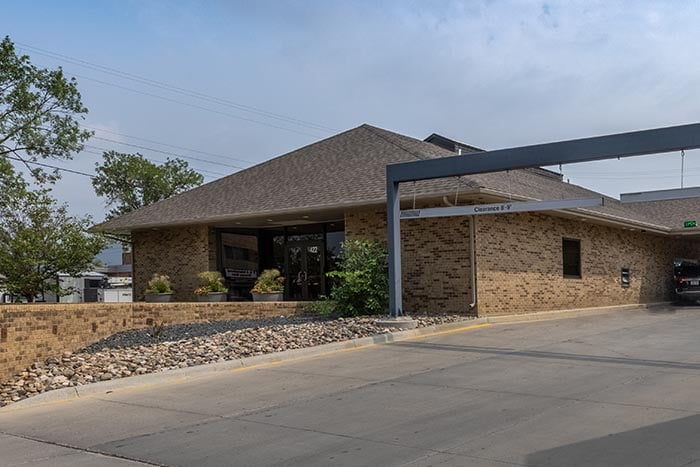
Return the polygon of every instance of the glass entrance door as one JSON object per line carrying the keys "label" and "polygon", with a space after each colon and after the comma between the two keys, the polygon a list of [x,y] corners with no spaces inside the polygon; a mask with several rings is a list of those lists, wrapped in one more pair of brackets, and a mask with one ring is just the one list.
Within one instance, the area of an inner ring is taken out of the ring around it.
{"label": "glass entrance door", "polygon": [[325,291],[325,279],[323,275],[323,242],[314,241],[310,242],[291,243],[287,245],[286,253],[287,267],[287,275],[286,279],[287,289],[287,299],[304,301],[311,300],[316,300]]}

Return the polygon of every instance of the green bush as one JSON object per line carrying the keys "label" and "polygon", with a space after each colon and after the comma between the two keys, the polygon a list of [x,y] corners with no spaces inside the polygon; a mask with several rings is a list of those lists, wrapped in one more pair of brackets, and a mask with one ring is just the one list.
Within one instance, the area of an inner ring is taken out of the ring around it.
{"label": "green bush", "polygon": [[383,245],[379,242],[361,239],[344,241],[339,266],[339,270],[328,273],[328,276],[337,280],[331,292],[331,300],[337,304],[337,309],[342,315],[353,316],[386,312],[388,300],[387,253]]}
{"label": "green bush", "polygon": [[321,295],[319,299],[310,303],[305,307],[304,311],[311,314],[315,314],[324,317],[330,317],[335,316],[338,308],[336,302],[332,300],[328,299],[328,297]]}

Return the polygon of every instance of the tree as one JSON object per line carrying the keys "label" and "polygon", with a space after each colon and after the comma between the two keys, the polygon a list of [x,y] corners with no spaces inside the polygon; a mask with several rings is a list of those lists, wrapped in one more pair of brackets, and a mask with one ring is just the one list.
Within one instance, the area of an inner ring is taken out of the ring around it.
{"label": "tree", "polygon": [[83,117],[88,110],[83,106],[75,78],[67,79],[60,67],[55,70],[41,69],[31,64],[28,55],[17,55],[13,42],[6,36],[0,43],[0,158],[9,158],[23,162],[34,178],[38,181],[52,181],[58,178],[58,171],[48,172],[31,163],[45,158],[64,159],[72,159],[72,153],[81,151],[84,143],[93,133],[82,129],[75,117]]}
{"label": "tree", "polygon": [[187,161],[179,159],[169,159],[164,163],[159,165],[146,159],[140,154],[126,154],[113,151],[104,152],[102,164],[96,164],[96,176],[93,180],[93,186],[97,195],[107,198],[107,205],[113,207],[107,215],[108,219],[115,217],[167,198],[202,184],[204,176],[189,168]]}
{"label": "tree", "polygon": [[70,216],[65,205],[59,206],[51,196],[48,189],[29,190],[28,186],[21,176],[8,170],[9,161],[0,159],[0,223],[0,274],[5,275],[5,287],[12,294],[24,297],[32,303],[41,291],[50,291],[59,296],[67,294],[70,290],[61,289],[56,279],[59,272],[75,275],[92,267],[94,258],[104,247],[105,243],[102,237],[88,233],[88,229],[92,222],[89,217],[83,218]]}

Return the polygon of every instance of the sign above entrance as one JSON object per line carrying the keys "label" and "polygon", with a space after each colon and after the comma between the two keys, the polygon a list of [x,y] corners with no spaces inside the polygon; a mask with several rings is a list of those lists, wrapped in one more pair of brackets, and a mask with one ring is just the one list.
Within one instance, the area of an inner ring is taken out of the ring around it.
{"label": "sign above entrance", "polygon": [[684,221],[684,228],[693,228],[697,227],[697,221],[693,220],[687,220],[689,221]]}
{"label": "sign above entrance", "polygon": [[546,211],[589,207],[600,206],[604,204],[604,198],[600,197],[593,198],[585,198],[524,202],[514,202],[478,205],[472,205],[438,208],[416,209],[402,210],[400,214],[400,219],[459,216],[464,216],[488,214],[501,214],[519,212]]}

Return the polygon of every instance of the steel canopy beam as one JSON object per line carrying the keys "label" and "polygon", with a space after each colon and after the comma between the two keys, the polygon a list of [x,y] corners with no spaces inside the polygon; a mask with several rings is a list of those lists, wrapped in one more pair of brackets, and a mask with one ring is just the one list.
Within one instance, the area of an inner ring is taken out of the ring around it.
{"label": "steel canopy beam", "polygon": [[389,288],[389,312],[392,317],[403,316],[402,301],[400,237],[400,183],[421,180],[510,170],[534,167],[582,162],[663,153],[700,148],[700,123],[594,137],[490,151],[472,154],[387,165],[386,171],[387,195],[387,224]]}
{"label": "steel canopy beam", "polygon": [[447,158],[431,159],[387,165],[387,175],[390,180],[399,182],[420,180],[533,167],[573,163],[661,153],[700,148],[700,123],[685,125],[557,142],[475,153]]}
{"label": "steel canopy beam", "polygon": [[416,209],[402,210],[400,216],[401,219],[407,219],[441,217],[493,214],[502,214],[520,212],[546,211],[600,206],[604,204],[604,198],[600,197],[584,198],[543,201],[498,203],[491,204],[458,206],[437,208]]}
{"label": "steel canopy beam", "polygon": [[662,201],[680,199],[693,198],[700,197],[700,187],[687,187],[689,188],[661,190],[642,192],[626,193],[620,194],[620,201],[623,203],[629,203],[655,201]]}

